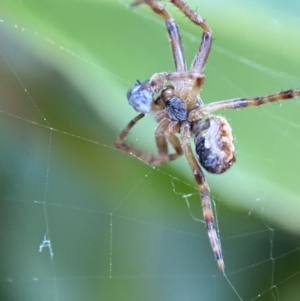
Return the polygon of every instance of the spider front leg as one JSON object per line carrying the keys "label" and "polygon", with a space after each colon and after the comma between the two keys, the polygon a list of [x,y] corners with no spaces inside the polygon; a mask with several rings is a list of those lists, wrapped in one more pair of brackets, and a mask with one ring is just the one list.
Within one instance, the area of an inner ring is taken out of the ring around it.
{"label": "spider front leg", "polygon": [[210,27],[202,17],[194,11],[190,9],[186,3],[181,0],[169,0],[189,18],[190,22],[191,21],[195,24],[201,27],[204,32],[202,38],[198,53],[196,55],[193,61],[191,70],[201,72],[203,71],[204,67],[210,51],[212,43],[212,31]]}
{"label": "spider front leg", "polygon": [[[156,143],[158,150],[158,154],[153,155],[130,146],[125,142],[126,137],[137,122],[145,116],[144,114],[140,114],[128,123],[128,124],[118,137],[115,143],[116,148],[121,150],[134,156],[146,163],[155,166],[157,166],[176,159],[182,155],[182,149],[180,143],[178,139],[175,135],[179,129],[179,124],[166,118],[161,121],[160,122],[155,132]],[[171,144],[175,150],[175,153],[168,154],[168,150],[167,141]]]}
{"label": "spider front leg", "polygon": [[216,230],[210,197],[210,191],[207,182],[199,164],[196,159],[191,148],[190,141],[191,136],[190,127],[190,123],[186,122],[182,124],[180,132],[181,134],[181,142],[183,151],[186,157],[193,172],[196,181],[198,185],[202,203],[203,214],[205,223],[208,233],[209,240],[217,261],[218,267],[222,274],[225,274],[225,266],[221,246],[220,240]]}
{"label": "spider front leg", "polygon": [[147,4],[154,12],[162,17],[165,21],[169,36],[172,49],[173,57],[175,65],[177,71],[184,71],[187,69],[180,35],[178,27],[175,21],[165,8],[156,3],[156,1],[150,0],[140,0],[132,3],[130,7],[134,7],[143,4]]}
{"label": "spider front leg", "polygon": [[193,110],[189,112],[188,120],[191,122],[202,118],[207,115],[211,114],[216,111],[220,110],[229,109],[238,109],[245,108],[251,106],[259,106],[265,104],[282,100],[285,100],[297,97],[300,97],[300,90],[287,90],[276,93],[261,97],[249,98],[239,98],[221,101],[214,102]]}
{"label": "spider front leg", "polygon": [[204,74],[197,71],[182,71],[177,72],[170,72],[172,73],[164,72],[156,73],[147,81],[141,84],[140,87],[141,90],[148,90],[151,88],[158,89],[156,90],[162,89],[166,81],[176,82],[180,81],[185,82],[186,80],[190,80],[196,83],[197,89],[201,90],[200,89],[204,82],[205,77]]}

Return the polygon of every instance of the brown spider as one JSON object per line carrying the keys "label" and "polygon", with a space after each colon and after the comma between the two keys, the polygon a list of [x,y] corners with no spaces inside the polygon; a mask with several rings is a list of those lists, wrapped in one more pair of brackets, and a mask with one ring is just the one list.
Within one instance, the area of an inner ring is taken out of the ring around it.
{"label": "brown spider", "polygon": [[[288,90],[265,96],[246,99],[240,98],[220,101],[204,105],[199,95],[205,80],[203,70],[212,45],[212,33],[211,29],[204,19],[193,11],[181,0],[169,0],[194,23],[202,28],[204,32],[199,49],[195,57],[190,70],[187,70],[185,59],[178,27],[174,20],[164,7],[160,6],[155,0],[138,0],[131,4],[132,7],[145,3],[156,13],[165,20],[172,48],[173,57],[175,64],[176,72],[170,73],[163,72],[154,74],[150,79],[144,82],[139,81],[128,91],[127,96],[129,103],[140,114],[130,121],[115,142],[116,147],[140,159],[148,164],[156,166],[176,159],[184,153],[193,172],[196,181],[199,187],[205,224],[208,232],[208,236],[220,271],[224,274],[225,268],[219,235],[216,230],[210,197],[210,191],[203,172],[200,165],[208,172],[216,174],[222,173],[229,169],[236,160],[231,127],[224,117],[211,115],[211,113],[223,109],[238,109],[250,106],[257,106],[271,102],[288,99],[300,96],[300,90]],[[125,141],[128,134],[135,124],[150,111],[154,111],[156,120],[158,124],[155,134],[156,143],[158,150],[158,154],[152,155],[130,146]],[[196,159],[191,148],[191,135],[194,139],[195,145]],[[168,142],[174,148],[175,153],[168,153]]]}

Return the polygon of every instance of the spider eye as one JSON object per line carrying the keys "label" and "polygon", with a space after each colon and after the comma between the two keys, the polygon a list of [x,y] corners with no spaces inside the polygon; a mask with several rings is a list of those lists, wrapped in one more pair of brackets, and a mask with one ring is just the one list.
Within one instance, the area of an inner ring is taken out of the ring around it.
{"label": "spider eye", "polygon": [[201,120],[196,123],[195,124],[193,129],[197,156],[200,163],[208,172],[217,174],[222,173],[229,169],[236,160],[235,157],[235,148],[233,143],[233,139],[230,126],[226,119],[222,117],[218,116],[211,116],[205,120]]}
{"label": "spider eye", "polygon": [[152,103],[153,101],[153,93],[148,89],[142,89],[142,84],[144,84],[138,81],[137,82],[127,93],[127,98],[130,105],[137,111],[146,114],[150,112]]}

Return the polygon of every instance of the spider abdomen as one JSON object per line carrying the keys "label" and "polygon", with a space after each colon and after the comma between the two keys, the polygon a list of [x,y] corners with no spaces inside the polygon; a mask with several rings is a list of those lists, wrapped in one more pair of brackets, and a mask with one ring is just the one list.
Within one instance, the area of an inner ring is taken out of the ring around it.
{"label": "spider abdomen", "polygon": [[200,163],[208,172],[218,174],[222,173],[229,169],[234,162],[236,161],[235,156],[235,148],[233,142],[232,131],[230,126],[226,119],[222,117],[218,116],[211,116],[204,120],[199,121],[193,125],[193,129],[195,142],[196,152],[198,159]]}

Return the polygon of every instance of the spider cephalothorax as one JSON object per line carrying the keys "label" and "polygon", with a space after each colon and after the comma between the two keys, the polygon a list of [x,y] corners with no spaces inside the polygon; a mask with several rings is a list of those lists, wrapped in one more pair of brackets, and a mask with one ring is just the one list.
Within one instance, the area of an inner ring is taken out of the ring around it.
{"label": "spider cephalothorax", "polygon": [[[127,93],[128,102],[140,114],[131,120],[116,140],[116,147],[133,155],[151,165],[159,165],[176,159],[184,154],[187,159],[199,188],[202,204],[203,215],[211,245],[221,272],[225,274],[225,268],[219,236],[216,230],[210,197],[210,191],[201,166],[210,173],[219,174],[229,169],[235,161],[235,149],[230,125],[224,117],[212,115],[215,111],[226,109],[236,109],[259,105],[300,96],[300,90],[289,90],[261,97],[247,99],[239,98],[215,102],[205,105],[200,98],[199,94],[204,83],[204,77],[203,70],[211,48],[212,40],[212,32],[209,26],[203,18],[192,10],[181,0],[169,0],[187,17],[195,24],[201,27],[204,32],[202,38],[199,49],[192,63],[191,69],[187,70],[178,27],[174,20],[164,7],[160,6],[156,0],[139,0],[132,3],[132,7],[137,6],[143,3],[148,5],[151,9],[165,20],[172,48],[173,57],[175,64],[176,72],[170,73],[163,72],[154,74],[150,79],[144,82],[138,81]],[[153,155],[130,146],[126,144],[125,139],[132,127],[150,111],[155,112],[155,118],[158,124],[155,134],[156,143],[159,154]],[[196,158],[191,147],[191,138],[194,138]],[[175,153],[168,153],[168,143],[174,148]]]}

